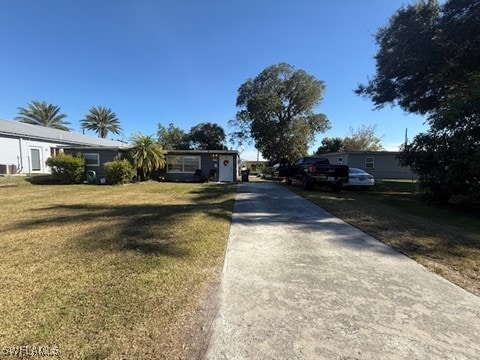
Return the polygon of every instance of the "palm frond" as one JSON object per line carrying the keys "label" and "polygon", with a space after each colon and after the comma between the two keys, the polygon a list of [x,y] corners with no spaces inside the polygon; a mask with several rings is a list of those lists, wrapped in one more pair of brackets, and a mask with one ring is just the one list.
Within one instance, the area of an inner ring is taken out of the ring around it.
{"label": "palm frond", "polygon": [[102,138],[106,138],[108,133],[120,134],[122,130],[119,120],[116,114],[110,109],[102,106],[90,108],[88,113],[85,118],[80,121],[82,128],[94,131]]}
{"label": "palm frond", "polygon": [[153,138],[153,136],[149,136],[138,133],[135,133],[130,140],[131,146],[130,155],[137,169],[141,170],[144,178],[148,178],[148,175],[153,171],[164,168],[166,165],[165,152],[157,143]]}
{"label": "palm frond", "polygon": [[15,117],[15,119],[21,122],[41,126],[55,128],[61,130],[69,131],[70,129],[67,125],[71,124],[63,120],[68,116],[64,114],[59,114],[60,110],[60,107],[46,102],[32,101],[26,108],[22,107],[17,107],[19,116]]}

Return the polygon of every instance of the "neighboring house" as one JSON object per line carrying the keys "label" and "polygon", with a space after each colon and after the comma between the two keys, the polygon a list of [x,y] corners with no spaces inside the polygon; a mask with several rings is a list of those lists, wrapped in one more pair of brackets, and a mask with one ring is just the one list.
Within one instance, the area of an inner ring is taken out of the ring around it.
{"label": "neighboring house", "polygon": [[86,160],[87,166],[85,168],[103,171],[103,162],[111,160],[111,151],[118,153],[126,149],[128,145],[122,142],[104,139],[45,127],[27,124],[15,121],[0,120],[0,174],[35,174],[50,173],[50,169],[45,163],[48,158],[57,154],[63,151],[77,151],[82,153]]}
{"label": "neighboring house", "polygon": [[[50,169],[45,163],[48,158],[62,152],[74,155],[81,153],[85,160],[85,171],[94,170],[98,179],[105,177],[103,164],[117,157],[121,158],[128,149],[128,144],[118,141],[109,140],[55,129],[12,121],[0,120],[0,174],[39,174],[50,173]],[[238,177],[239,156],[237,151],[219,150],[175,150],[167,151],[166,157],[167,167],[162,171],[167,181],[197,181],[207,179],[222,182],[236,182]]]}
{"label": "neighboring house", "polygon": [[381,179],[417,179],[418,176],[411,171],[409,167],[400,166],[398,159],[396,158],[399,152],[385,151],[361,151],[343,152],[322,154],[320,156],[328,158],[331,164],[342,164],[354,168],[359,168],[364,170],[371,174],[376,178]]}
{"label": "neighboring house", "polygon": [[207,179],[222,182],[236,182],[238,177],[239,155],[237,151],[223,150],[169,150],[166,154],[166,160],[167,164],[163,175],[167,181],[177,181],[181,182],[200,181]]}
{"label": "neighboring house", "polygon": [[75,156],[79,154],[85,159],[85,170],[86,172],[90,170],[95,172],[95,175],[98,181],[103,182],[101,179],[106,177],[105,170],[103,165],[107,162],[112,161],[116,159],[122,159],[128,148],[122,147],[92,147],[69,146],[67,147],[63,147],[64,152]]}

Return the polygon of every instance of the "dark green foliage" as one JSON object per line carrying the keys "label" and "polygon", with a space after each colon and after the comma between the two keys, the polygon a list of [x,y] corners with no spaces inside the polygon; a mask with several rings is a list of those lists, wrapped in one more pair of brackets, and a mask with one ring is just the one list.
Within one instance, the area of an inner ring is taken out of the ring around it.
{"label": "dark green foliage", "polygon": [[190,148],[188,135],[181,129],[177,127],[175,127],[171,122],[167,128],[158,123],[158,129],[157,133],[158,137],[158,143],[162,149],[167,150],[189,150]]}
{"label": "dark green foliage", "polygon": [[165,150],[187,150],[191,149],[200,150],[227,150],[225,144],[226,136],[223,128],[217,124],[211,123],[201,123],[191,128],[189,133],[188,133],[170,123],[167,129],[159,123],[158,126],[158,144]]}
{"label": "dark green foliage", "polygon": [[388,104],[397,104],[406,111],[427,115],[431,130],[415,137],[412,143],[406,146],[400,158],[403,164],[411,166],[419,175],[422,184],[428,188],[430,195],[435,201],[447,202],[455,195],[461,195],[471,200],[479,197],[480,177],[480,1],[464,0],[448,0],[440,5],[438,1],[428,0],[402,8],[395,13],[388,25],[378,31],[376,39],[380,48],[376,56],[377,70],[375,77],[370,80],[367,85],[360,85],[355,92],[370,98],[378,108]]}
{"label": "dark green foliage", "polygon": [[51,168],[53,178],[61,183],[66,184],[75,184],[82,183],[84,179],[85,171],[84,166],[85,162],[81,155],[75,156],[68,154],[63,153],[56,156],[48,158],[46,162],[47,166]]}
{"label": "dark green foliage", "polygon": [[64,114],[59,114],[60,110],[60,107],[55,105],[49,104],[44,101],[42,102],[37,101],[33,101],[25,108],[21,107],[17,107],[19,115],[15,119],[21,122],[30,124],[35,125],[54,128],[60,130],[68,131],[70,130],[66,125],[70,124],[69,122],[62,120],[68,116]]}
{"label": "dark green foliage", "polygon": [[131,146],[128,156],[132,159],[132,161],[142,181],[149,179],[152,172],[164,168],[166,165],[165,151],[155,141],[152,136],[144,135],[140,133],[136,133],[131,136],[130,142]]}
{"label": "dark green foliage", "polygon": [[321,144],[322,144],[317,150],[315,154],[318,155],[322,155],[322,154],[339,152],[342,148],[343,143],[343,139],[339,137],[333,138],[329,138],[327,137],[322,139]]}
{"label": "dark green foliage", "polygon": [[438,77],[442,59],[441,49],[435,40],[436,25],[438,21],[439,7],[436,1],[429,1],[403,7],[396,12],[386,27],[380,28],[376,35],[376,41],[380,48],[375,58],[377,73],[375,77],[369,81],[368,85],[360,85],[355,92],[371,98],[375,105],[379,108],[388,103],[397,104],[407,111],[424,114],[437,106],[442,96],[443,88],[431,85],[438,82]]}
{"label": "dark green foliage", "polygon": [[329,122],[325,114],[317,114],[313,112],[314,108],[321,103],[325,86],[324,82],[316,79],[302,70],[295,70],[291,65],[283,63],[269,67],[262,71],[256,78],[248,80],[239,87],[236,105],[242,110],[237,112],[236,118],[229,123],[238,129],[232,134],[240,143],[250,138],[254,140],[256,148],[261,151],[264,158],[271,160],[287,158],[291,161],[300,156],[307,154],[309,145],[313,142],[315,134],[323,132],[329,128]]}
{"label": "dark green foliage", "polygon": [[224,144],[226,137],[225,133],[222,127],[216,124],[212,123],[201,123],[193,127],[192,127],[188,136],[193,149],[200,150],[228,150]]}
{"label": "dark green foliage", "polygon": [[412,143],[403,148],[403,152],[399,155],[400,163],[405,166],[411,166],[412,170],[419,174],[419,181],[427,190],[429,198],[436,202],[447,203],[453,195],[460,195],[472,202],[480,199],[480,127],[479,118],[477,117],[449,129],[438,129],[434,126],[426,133],[418,134]]}
{"label": "dark green foliage", "polygon": [[118,185],[119,184],[125,184],[133,181],[136,175],[136,170],[128,160],[124,159],[118,159],[111,161],[104,164],[106,176],[106,180],[108,184]]}

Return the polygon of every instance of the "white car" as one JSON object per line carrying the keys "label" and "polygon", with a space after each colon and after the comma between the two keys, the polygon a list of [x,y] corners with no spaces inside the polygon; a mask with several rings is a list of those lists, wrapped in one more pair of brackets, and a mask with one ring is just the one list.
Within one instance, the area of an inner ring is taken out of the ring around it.
{"label": "white car", "polygon": [[370,188],[374,186],[374,176],[368,173],[361,169],[357,168],[350,168],[349,171],[349,182],[344,184],[344,187],[348,187],[350,188],[357,187],[362,189],[366,189]]}

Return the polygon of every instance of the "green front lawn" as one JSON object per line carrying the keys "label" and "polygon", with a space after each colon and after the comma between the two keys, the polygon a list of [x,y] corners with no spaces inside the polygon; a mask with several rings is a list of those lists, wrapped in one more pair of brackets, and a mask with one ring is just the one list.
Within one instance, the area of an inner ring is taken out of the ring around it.
{"label": "green front lawn", "polygon": [[118,359],[154,359],[187,358],[201,330],[197,311],[208,286],[216,280],[222,265],[237,185],[201,184],[181,184],[148,182],[124,186],[52,185],[30,185],[22,179],[0,178],[2,232],[0,238],[0,286],[2,297],[0,304],[0,343],[3,347],[27,345],[58,347],[62,358],[97,359],[107,358]]}

